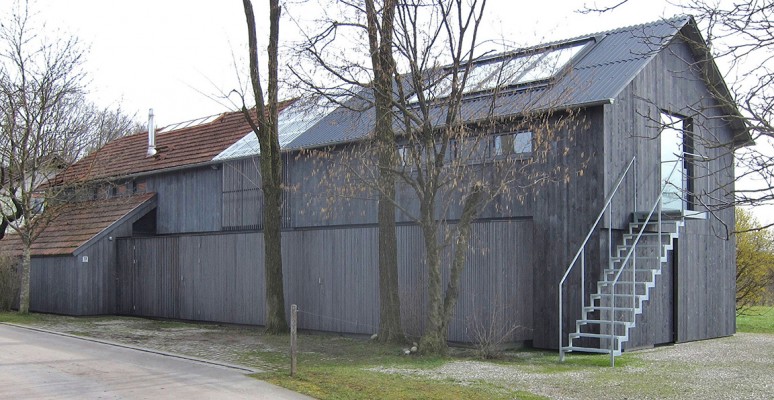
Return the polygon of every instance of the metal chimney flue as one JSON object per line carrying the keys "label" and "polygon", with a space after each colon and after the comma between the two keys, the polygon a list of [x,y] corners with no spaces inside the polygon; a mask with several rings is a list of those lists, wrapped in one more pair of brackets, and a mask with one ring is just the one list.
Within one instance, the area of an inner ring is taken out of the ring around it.
{"label": "metal chimney flue", "polygon": [[148,140],[147,157],[152,157],[157,154],[155,138],[155,129],[153,108],[149,109],[148,130]]}

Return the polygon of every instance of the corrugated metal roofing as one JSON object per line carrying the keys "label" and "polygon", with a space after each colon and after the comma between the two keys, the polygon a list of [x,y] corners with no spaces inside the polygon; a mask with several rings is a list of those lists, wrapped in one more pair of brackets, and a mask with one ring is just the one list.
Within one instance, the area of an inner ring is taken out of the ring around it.
{"label": "corrugated metal roofing", "polygon": [[[646,65],[691,19],[685,16],[593,34],[531,48],[535,49],[592,39],[592,45],[572,60],[572,68],[567,72],[555,78],[552,82],[504,89],[497,98],[485,95],[471,97],[463,102],[461,113],[464,119],[473,121],[493,116],[517,115],[527,111],[570,107],[605,102],[616,97]],[[358,111],[358,107],[342,107],[329,114],[319,122],[287,145],[288,149],[309,148],[349,142],[367,137],[372,130],[374,116],[373,109],[368,107],[370,90],[364,90],[360,106],[364,111]],[[436,122],[443,121],[443,111],[438,109],[434,118]],[[519,50],[508,54],[520,54]]]}
{"label": "corrugated metal roofing", "polygon": [[362,139],[369,135],[373,128],[375,119],[374,109],[370,105],[371,90],[364,90],[361,96],[353,98],[344,106],[340,107],[324,116],[319,122],[287,145],[286,149],[301,149],[354,141]]}
{"label": "corrugated metal roofing", "polygon": [[[590,40],[590,45],[572,59],[570,69],[548,81],[502,89],[496,98],[487,94],[473,95],[463,101],[461,114],[467,121],[521,114],[527,111],[568,107],[605,102],[616,97],[658,51],[692,20],[689,16],[670,19],[612,30],[493,56],[486,59],[521,56],[526,52],[538,52],[543,49]],[[257,141],[240,112],[231,112],[215,118],[196,120],[196,124],[180,125],[161,130],[157,137],[157,145],[160,150],[156,157],[146,157],[146,133],[118,139],[68,169],[63,177],[70,180],[115,177],[255,155],[259,153]],[[374,123],[371,89],[362,89],[359,95],[353,97],[343,106],[334,109],[322,106],[310,113],[308,107],[291,107],[280,115],[280,140],[283,150],[294,150],[346,143],[363,139],[371,133]],[[443,121],[444,111],[440,108],[433,111],[436,123]]]}

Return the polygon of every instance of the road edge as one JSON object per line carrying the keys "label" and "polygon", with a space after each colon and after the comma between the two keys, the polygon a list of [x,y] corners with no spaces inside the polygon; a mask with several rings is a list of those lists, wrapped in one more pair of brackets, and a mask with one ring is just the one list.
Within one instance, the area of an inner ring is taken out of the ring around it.
{"label": "road edge", "polygon": [[169,357],[180,359],[242,371],[248,374],[255,374],[263,371],[245,366],[200,358],[174,353],[116,342],[91,337],[74,335],[66,333],[35,327],[6,322],[0,322],[0,324],[18,328],[82,340],[111,346],[124,348]]}

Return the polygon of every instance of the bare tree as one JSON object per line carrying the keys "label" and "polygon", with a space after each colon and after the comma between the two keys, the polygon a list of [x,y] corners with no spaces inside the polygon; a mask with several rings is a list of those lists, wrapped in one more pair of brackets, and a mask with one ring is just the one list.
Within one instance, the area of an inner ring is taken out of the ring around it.
{"label": "bare tree", "polygon": [[[324,162],[333,165],[330,182],[345,179],[350,183],[334,187],[339,194],[348,197],[376,195],[379,199],[390,199],[400,212],[400,217],[416,223],[422,232],[425,259],[422,264],[428,275],[428,301],[424,326],[419,348],[422,353],[445,353],[447,346],[447,328],[453,315],[460,289],[460,279],[469,253],[472,223],[486,207],[507,207],[507,202],[523,200],[534,186],[561,178],[566,169],[558,167],[548,171],[535,166],[551,155],[548,149],[563,126],[582,123],[570,112],[532,111],[530,102],[525,103],[523,113],[505,118],[496,115],[495,110],[502,83],[525,71],[526,66],[515,61],[507,72],[503,66],[508,57],[483,58],[477,54],[478,33],[486,1],[437,0],[397,2],[393,29],[392,60],[390,65],[374,62],[372,75],[354,65],[337,65],[324,59],[323,54],[342,28],[365,29],[368,34],[370,57],[381,57],[386,49],[374,45],[372,21],[360,22],[356,19],[332,24],[321,35],[311,38],[308,46],[315,60],[337,80],[353,87],[367,88],[366,93],[346,89],[340,92],[356,99],[340,103],[356,113],[374,112],[375,128],[370,139],[346,149],[336,149],[334,155],[321,155]],[[464,102],[475,93],[489,103],[478,108],[479,114],[472,116],[463,109]],[[376,69],[389,67],[392,75],[388,84],[379,80]],[[390,120],[392,140],[381,137],[380,124]],[[519,145],[529,148],[530,157],[511,151]],[[367,17],[371,5],[367,3],[358,10]],[[372,78],[372,83],[361,83],[362,75]],[[541,94],[536,92],[531,99],[536,102]],[[318,83],[312,87],[325,94]],[[389,175],[395,176],[395,183],[384,177]],[[503,136],[494,132],[511,132]],[[398,196],[390,192],[394,187]]]}
{"label": "bare tree", "polygon": [[82,154],[78,154],[79,158],[87,154],[99,149],[109,142],[120,137],[131,134],[142,132],[147,126],[137,121],[135,117],[127,114],[118,106],[114,108],[110,107],[100,107],[85,100],[82,104],[83,109],[82,111],[87,117],[85,120],[85,129],[82,137],[84,141]]}
{"label": "bare tree", "polygon": [[[378,161],[372,176],[368,176],[379,187],[374,192],[378,206],[378,256],[380,305],[379,340],[383,342],[406,342],[401,322],[398,276],[395,195],[395,177],[393,173],[397,162],[397,148],[395,139],[393,102],[396,67],[394,56],[394,24],[397,1],[356,0],[331,3],[331,7],[338,6],[334,17],[324,18],[320,33],[309,37],[301,53],[332,76],[328,83],[313,79],[298,68],[291,67],[292,71],[315,97],[323,97],[328,102],[358,112],[374,111],[373,134],[369,146],[363,147],[357,155]],[[338,39],[338,31],[343,28],[355,30],[347,32],[351,37],[365,41],[361,47],[367,49],[368,57],[358,60],[351,57],[354,49],[350,49],[345,60],[332,60],[327,49]],[[346,187],[340,187],[329,181],[329,187],[336,187],[334,198],[340,196],[371,196],[360,192],[362,182]]]}
{"label": "bare tree", "polygon": [[19,311],[25,313],[29,308],[30,247],[52,217],[54,205],[50,205],[45,212],[41,212],[53,193],[39,190],[54,174],[84,150],[81,135],[83,127],[82,115],[70,112],[82,103],[84,73],[81,68],[83,53],[75,37],[48,38],[34,27],[26,3],[15,8],[15,12],[0,25],[0,69],[0,141],[2,145],[0,161],[4,170],[0,198],[2,202],[2,223],[1,238],[9,227],[16,233],[23,244],[23,251]]}
{"label": "bare tree", "polygon": [[[733,103],[741,109],[744,118],[743,122],[757,145],[737,152],[737,159],[741,170],[737,174],[737,181],[750,179],[761,183],[752,185],[737,185],[735,204],[748,205],[774,204],[774,154],[771,150],[774,143],[774,85],[774,54],[774,32],[771,28],[771,22],[774,17],[774,4],[766,1],[748,0],[717,4],[702,0],[692,0],[682,6],[696,17],[697,21],[704,29],[704,35],[715,59],[729,68],[725,76],[732,79],[730,87]],[[769,222],[766,227],[774,226]]]}
{"label": "bare tree", "polygon": [[278,132],[278,57],[279,25],[281,8],[277,0],[269,0],[270,21],[268,55],[268,71],[267,92],[268,98],[264,97],[259,66],[255,18],[252,5],[250,0],[242,0],[247,24],[248,34],[250,72],[252,92],[257,112],[254,116],[245,104],[243,96],[242,110],[246,119],[258,138],[260,150],[260,169],[264,199],[263,217],[265,279],[267,312],[266,331],[272,333],[284,333],[289,330],[285,315],[281,249],[282,166]]}
{"label": "bare tree", "polygon": [[57,33],[55,38],[47,37],[45,31],[36,26],[33,14],[26,2],[17,4],[12,15],[0,21],[0,146],[0,240],[10,231],[22,244],[20,311],[27,312],[29,307],[30,246],[61,210],[61,196],[80,182],[69,182],[65,185],[54,185],[53,179],[58,172],[114,138],[137,130],[138,124],[118,108],[99,108],[85,98],[84,72],[82,66],[84,51],[76,37]]}

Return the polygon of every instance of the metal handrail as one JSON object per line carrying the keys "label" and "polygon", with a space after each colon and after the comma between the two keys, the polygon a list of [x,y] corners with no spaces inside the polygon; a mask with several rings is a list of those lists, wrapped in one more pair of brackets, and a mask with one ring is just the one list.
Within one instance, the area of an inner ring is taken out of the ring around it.
{"label": "metal handrail", "polygon": [[[672,168],[661,189],[660,193],[650,211],[641,226],[636,237],[632,243],[630,248],[619,269],[610,285],[611,297],[611,318],[610,329],[611,333],[610,346],[610,352],[611,366],[615,366],[614,355],[614,341],[613,337],[615,332],[614,322],[615,318],[615,286],[620,278],[637,246],[647,225],[649,224],[654,212],[658,207],[659,213],[658,236],[659,244],[661,244],[661,237],[662,233],[661,226],[661,218],[663,218],[662,207],[662,202],[663,196],[668,185],[681,160],[672,161],[676,163]],[[633,264],[632,288],[636,295],[636,264]],[[636,309],[635,304],[636,296],[632,295],[632,310]],[[659,258],[662,257],[663,246],[659,246]],[[681,208],[685,205],[681,205]]]}
{"label": "metal handrail", "polygon": [[[585,307],[585,249],[589,240],[597,228],[606,211],[611,215],[612,210],[611,205],[614,197],[628,173],[632,168],[636,160],[636,155],[631,160],[621,174],[609,195],[607,197],[604,205],[598,216],[593,224],[575,256],[569,264],[565,272],[558,285],[559,340],[560,361],[564,360],[564,352],[562,348],[563,338],[563,301],[562,288],[572,270],[575,266],[579,258],[581,258],[581,310]],[[609,252],[612,252],[611,247],[612,245],[611,240],[608,240]],[[634,183],[635,191],[634,197],[636,202],[636,178]],[[636,168],[634,172],[636,175]],[[612,224],[612,218],[610,223]]]}

